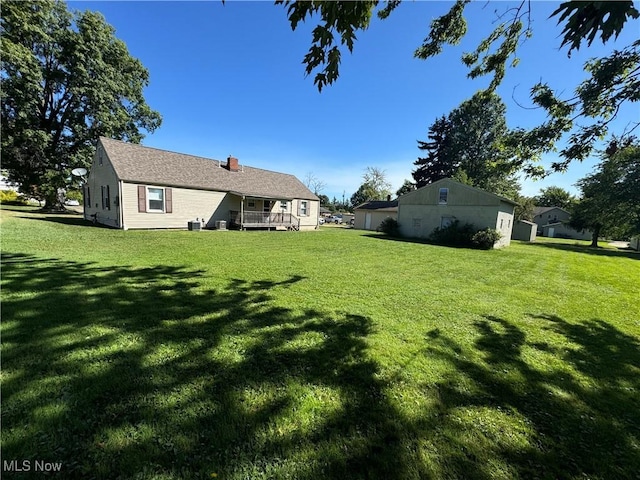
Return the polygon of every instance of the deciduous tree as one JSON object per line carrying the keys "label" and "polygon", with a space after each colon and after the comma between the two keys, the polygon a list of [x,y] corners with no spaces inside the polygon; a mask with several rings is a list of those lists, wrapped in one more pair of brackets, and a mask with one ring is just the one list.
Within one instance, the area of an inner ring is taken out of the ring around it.
{"label": "deciduous tree", "polygon": [[578,229],[588,229],[593,231],[592,246],[597,246],[597,241],[600,236],[606,234],[614,234],[623,237],[640,233],[640,164],[640,144],[634,139],[628,139],[621,148],[611,146],[620,140],[616,139],[603,155],[603,160],[595,173],[585,177],[578,182],[582,197],[572,210],[571,225]]}
{"label": "deciduous tree", "polygon": [[326,186],[326,183],[320,179],[312,172],[308,172],[305,176],[305,184],[315,195],[319,195],[323,190]]}
{"label": "deciduous tree", "polygon": [[577,202],[577,198],[563,188],[555,186],[552,186],[540,189],[540,194],[534,197],[535,206],[546,207],[552,207],[556,206],[568,210]]}
{"label": "deciduous tree", "polygon": [[[529,130],[520,129],[513,132],[512,145],[522,166],[529,175],[543,175],[544,169],[534,161],[544,152],[552,150],[558,141],[569,134],[567,144],[560,152],[561,160],[551,165],[554,170],[563,171],[571,161],[584,159],[592,152],[598,140],[606,135],[610,124],[623,104],[638,101],[640,97],[640,40],[606,57],[589,61],[584,68],[591,76],[575,88],[574,94],[567,98],[560,98],[547,83],[540,82],[531,89],[533,103],[547,112],[547,120],[542,124]],[[277,0],[275,4],[284,4],[293,30],[302,21],[317,14],[322,20],[313,30],[312,44],[303,61],[307,75],[316,72],[314,82],[320,90],[338,79],[341,52],[338,41],[349,50],[353,50],[357,32],[367,29],[380,1],[334,2]],[[520,44],[532,34],[531,11],[535,4],[529,0],[523,0],[506,7],[498,14],[491,33],[479,43],[476,49],[463,55],[462,60],[469,69],[468,77],[473,78],[485,75],[493,76],[488,91],[494,91],[504,78],[507,68],[518,65],[517,51]],[[568,47],[567,55],[599,37],[604,43],[613,37],[617,37],[632,19],[638,19],[640,14],[631,0],[621,1],[569,1],[561,3],[552,16],[562,28],[561,47]],[[446,45],[457,45],[467,33],[467,21],[464,14],[470,0],[457,0],[445,14],[432,20],[428,34],[415,52],[416,58],[427,59],[440,54]],[[387,0],[377,12],[379,18],[384,19],[401,4],[401,0]],[[638,121],[629,130],[638,126]]]}
{"label": "deciduous tree", "polygon": [[363,182],[357,191],[351,196],[351,204],[353,207],[370,200],[384,200],[391,195],[391,185],[387,180],[385,171],[375,167],[367,167],[363,175]]}
{"label": "deciduous tree", "polygon": [[124,43],[116,38],[114,30],[99,13],[88,12],[70,13],[64,2],[49,0],[36,1],[6,1],[2,3],[1,36],[2,57],[0,73],[2,80],[1,126],[3,167],[9,171],[9,180],[18,184],[21,191],[45,200],[45,209],[64,208],[58,192],[69,185],[71,168],[89,166],[97,138],[104,136],[139,143],[143,137],[142,130],[152,132],[161,124],[161,117],[146,104],[142,91],[149,82],[149,73],[139,61],[130,55]]}

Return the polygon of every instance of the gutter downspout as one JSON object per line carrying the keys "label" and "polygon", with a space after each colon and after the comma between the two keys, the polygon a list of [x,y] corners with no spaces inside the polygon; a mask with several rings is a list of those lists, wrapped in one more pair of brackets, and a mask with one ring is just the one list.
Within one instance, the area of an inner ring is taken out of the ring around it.
{"label": "gutter downspout", "polygon": [[119,221],[120,225],[123,230],[127,230],[127,229],[124,223],[123,200],[123,184],[122,180],[118,180],[118,201],[119,217]]}

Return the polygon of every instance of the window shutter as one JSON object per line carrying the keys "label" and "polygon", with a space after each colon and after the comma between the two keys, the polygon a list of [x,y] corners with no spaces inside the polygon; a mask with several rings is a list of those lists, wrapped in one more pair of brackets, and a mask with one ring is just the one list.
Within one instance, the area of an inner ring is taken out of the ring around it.
{"label": "window shutter", "polygon": [[301,202],[302,201],[298,200],[297,207],[297,215],[298,217],[301,216]]}
{"label": "window shutter", "polygon": [[91,207],[90,189],[89,185],[85,185],[85,207]]}
{"label": "window shutter", "polygon": [[105,200],[107,210],[110,210],[111,203],[110,194],[110,187],[108,184],[106,187],[106,202]]}
{"label": "window shutter", "polygon": [[101,204],[103,211],[105,208],[105,187],[103,184],[101,187]]}
{"label": "window shutter", "polygon": [[146,212],[146,187],[144,186],[139,185],[138,188],[138,211],[142,213]]}
{"label": "window shutter", "polygon": [[165,213],[172,213],[172,189],[170,188],[165,188]]}

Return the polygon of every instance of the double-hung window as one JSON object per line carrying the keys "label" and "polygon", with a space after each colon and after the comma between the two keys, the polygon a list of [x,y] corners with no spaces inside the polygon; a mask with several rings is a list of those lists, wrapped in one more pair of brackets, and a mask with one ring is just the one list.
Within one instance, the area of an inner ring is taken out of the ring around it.
{"label": "double-hung window", "polygon": [[147,210],[149,212],[159,212],[164,213],[165,209],[164,188],[158,188],[148,187],[147,192],[147,199],[148,203]]}
{"label": "double-hung window", "polygon": [[172,188],[167,187],[163,188],[159,187],[149,187],[142,185],[138,185],[138,211],[142,213],[172,213],[173,206],[172,193]]}
{"label": "double-hung window", "polygon": [[308,216],[308,201],[300,201],[300,215],[303,216]]}

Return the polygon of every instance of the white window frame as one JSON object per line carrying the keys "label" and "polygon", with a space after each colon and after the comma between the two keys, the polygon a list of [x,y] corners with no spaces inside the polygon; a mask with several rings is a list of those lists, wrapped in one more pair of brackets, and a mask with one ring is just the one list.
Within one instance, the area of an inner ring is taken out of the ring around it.
{"label": "white window frame", "polygon": [[[147,213],[165,213],[166,207],[166,193],[164,188],[160,187],[152,187],[146,186],[146,193]],[[160,190],[162,193],[161,204],[162,202],[162,209],[152,208],[151,205],[151,198],[150,191],[153,190]]]}
{"label": "white window frame", "polygon": [[255,209],[256,203],[255,199],[247,199],[247,208],[250,208]]}
{"label": "white window frame", "polygon": [[309,216],[309,202],[304,200],[301,200],[300,203],[300,216]]}
{"label": "white window frame", "polygon": [[[445,187],[439,189],[439,193],[438,202],[439,205],[446,205],[448,202],[448,197],[449,189]],[[444,194],[444,201],[443,198],[443,192]]]}
{"label": "white window frame", "polygon": [[288,208],[288,202],[285,200],[281,200],[280,202],[280,206],[281,210],[282,210],[286,211]]}

